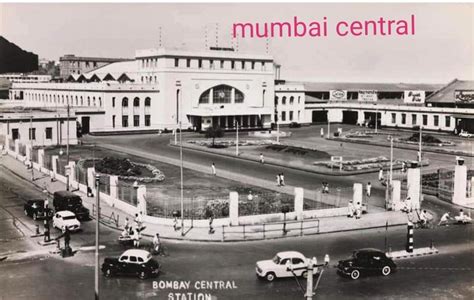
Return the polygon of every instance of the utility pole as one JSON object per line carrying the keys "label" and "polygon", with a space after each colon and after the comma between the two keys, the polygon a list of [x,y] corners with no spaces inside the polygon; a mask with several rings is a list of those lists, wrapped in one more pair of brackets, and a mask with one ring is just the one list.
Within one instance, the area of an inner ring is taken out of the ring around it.
{"label": "utility pole", "polygon": [[[300,288],[303,290],[305,299],[308,300],[312,300],[314,295],[313,290],[316,290],[318,286],[324,270],[329,264],[330,259],[327,253],[324,258],[324,264],[317,264],[317,260],[315,256],[311,259],[308,259],[306,266],[297,268],[293,268],[292,264],[289,261],[286,266],[287,267],[287,271],[291,271],[297,282]],[[307,284],[306,291],[304,291],[301,285],[298,280],[298,278],[294,272],[299,270],[305,270],[307,275]],[[313,289],[313,283],[314,269],[318,270],[319,267],[321,267],[318,278],[316,284]]]}
{"label": "utility pole", "polygon": [[[32,155],[33,151],[33,136],[32,121],[33,117],[31,114],[30,118],[30,152],[30,156],[31,170],[31,176],[33,182],[34,180],[34,171]],[[31,113],[31,109],[30,112]]]}
{"label": "utility pole", "polygon": [[420,185],[419,202],[421,206],[422,198],[423,198],[422,193],[422,127],[420,124],[419,139],[419,159],[420,177]]}
{"label": "utility pole", "polygon": [[[68,101],[67,106],[67,121],[66,119],[67,125],[67,145],[66,150],[67,164],[67,168],[69,168],[69,124],[70,110],[70,106]],[[68,169],[68,171],[66,175],[66,190],[69,191],[69,184],[70,172],[73,171]]]}
{"label": "utility pole", "polygon": [[236,156],[239,156],[239,131],[238,133],[239,128],[239,124],[237,120],[235,120],[236,130]]}
{"label": "utility pole", "polygon": [[96,225],[95,246],[95,300],[99,300],[99,232],[100,210],[100,177],[97,173],[96,176]]}
{"label": "utility pole", "polygon": [[180,119],[179,125],[179,129],[180,149],[180,190],[181,210],[181,235],[184,236],[184,200],[183,179],[183,159],[182,138],[182,124]]}

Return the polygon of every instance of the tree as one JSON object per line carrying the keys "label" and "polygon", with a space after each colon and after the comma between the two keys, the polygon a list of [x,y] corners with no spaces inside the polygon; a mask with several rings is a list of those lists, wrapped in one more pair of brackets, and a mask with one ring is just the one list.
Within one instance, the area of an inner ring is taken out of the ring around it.
{"label": "tree", "polygon": [[215,145],[215,138],[220,138],[224,136],[224,131],[218,126],[211,126],[207,128],[205,132],[205,137],[208,138],[212,138],[212,147],[216,146]]}

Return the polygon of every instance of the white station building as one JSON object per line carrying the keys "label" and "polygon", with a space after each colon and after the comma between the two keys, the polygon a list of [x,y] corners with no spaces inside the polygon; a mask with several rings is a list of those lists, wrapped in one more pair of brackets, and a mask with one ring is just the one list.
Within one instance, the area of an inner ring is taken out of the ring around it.
{"label": "white station building", "polygon": [[62,107],[70,105],[82,127],[83,133],[138,132],[178,128],[180,123],[183,129],[202,130],[214,124],[226,129],[234,129],[236,123],[243,129],[269,128],[272,122],[274,105],[274,65],[272,56],[239,53],[227,48],[212,49],[205,52],[191,52],[162,49],[141,50],[136,51],[135,60],[112,63],[85,74],[70,75],[64,83],[18,83],[13,85],[11,94],[24,100],[26,105],[45,107]]}

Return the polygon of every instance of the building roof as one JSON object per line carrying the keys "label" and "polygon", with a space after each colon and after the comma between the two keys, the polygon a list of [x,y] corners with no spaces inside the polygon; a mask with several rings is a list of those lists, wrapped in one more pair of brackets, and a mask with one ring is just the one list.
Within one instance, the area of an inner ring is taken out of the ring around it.
{"label": "building roof", "polygon": [[126,58],[118,58],[98,57],[91,57],[77,56],[69,54],[70,55],[65,55],[59,58],[60,61],[87,61],[106,62],[112,62],[127,61],[132,60],[134,59]]}
{"label": "building roof", "polygon": [[[379,92],[402,92],[406,90],[415,90],[432,91],[436,91],[444,86],[441,84],[424,84],[392,83],[365,83],[343,82],[301,82],[305,87],[306,92],[311,91],[317,92],[335,90],[346,90],[350,91],[369,90],[375,90]],[[288,82],[286,83],[294,84],[294,82]]]}
{"label": "building roof", "polygon": [[124,61],[120,62],[116,62],[100,67],[85,74],[86,77],[91,76],[96,73],[99,78],[104,78],[108,73],[116,79],[117,79],[125,73],[129,77],[131,77],[131,74],[134,74],[138,72],[138,65],[136,61]]}
{"label": "building roof", "polygon": [[426,100],[427,103],[452,103],[456,102],[455,95],[455,91],[463,91],[467,90],[474,91],[474,81],[467,81],[455,79],[449,83],[435,93],[431,94]]}
{"label": "building roof", "polygon": [[266,54],[248,53],[233,51],[211,50],[196,51],[162,48],[156,49],[149,49],[137,50],[135,55],[137,59],[145,58],[166,57],[172,57],[195,58],[203,58],[207,59],[211,58],[220,59],[229,59],[269,61],[273,61],[273,56]]}

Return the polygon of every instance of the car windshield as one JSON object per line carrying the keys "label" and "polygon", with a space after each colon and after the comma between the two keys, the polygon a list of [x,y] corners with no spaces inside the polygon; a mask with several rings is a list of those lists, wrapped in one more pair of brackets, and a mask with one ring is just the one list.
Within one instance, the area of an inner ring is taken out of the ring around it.
{"label": "car windshield", "polygon": [[281,260],[279,256],[277,254],[272,260],[275,264],[279,264]]}
{"label": "car windshield", "polygon": [[352,255],[348,258],[350,258],[357,259],[358,253],[357,251],[353,251]]}
{"label": "car windshield", "polygon": [[75,216],[65,216],[61,219],[66,220],[74,220],[75,218]]}

